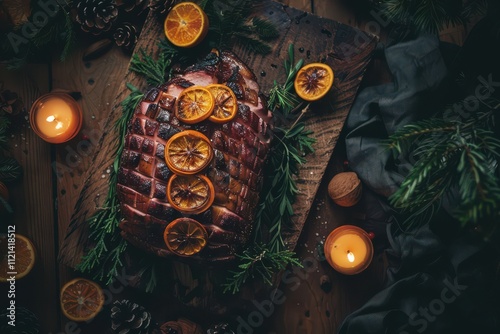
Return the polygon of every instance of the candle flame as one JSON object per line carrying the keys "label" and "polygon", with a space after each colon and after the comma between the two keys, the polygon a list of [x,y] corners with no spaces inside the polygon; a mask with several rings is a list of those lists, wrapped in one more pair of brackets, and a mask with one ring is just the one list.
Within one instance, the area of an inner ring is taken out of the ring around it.
{"label": "candle flame", "polygon": [[348,256],[348,261],[351,262],[351,263],[355,261],[355,257],[353,253],[349,251],[348,250],[347,258]]}
{"label": "candle flame", "polygon": [[47,123],[48,122],[53,122],[55,120],[55,116],[52,115],[46,118]]}
{"label": "candle flame", "polygon": [[58,130],[62,128],[63,128],[63,123],[61,122],[57,122],[56,127],[54,127]]}

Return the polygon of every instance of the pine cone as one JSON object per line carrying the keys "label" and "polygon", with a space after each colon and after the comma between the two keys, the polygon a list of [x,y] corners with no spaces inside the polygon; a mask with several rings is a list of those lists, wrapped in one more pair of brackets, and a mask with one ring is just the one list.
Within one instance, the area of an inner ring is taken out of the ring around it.
{"label": "pine cone", "polygon": [[230,327],[227,323],[221,323],[212,326],[207,330],[207,334],[235,334],[235,333]]}
{"label": "pine cone", "polygon": [[123,300],[114,302],[111,312],[112,323],[111,328],[113,333],[128,334],[146,334],[150,332],[151,314],[144,309],[145,308],[127,300]]}
{"label": "pine cone", "polygon": [[3,23],[3,24],[7,23],[17,27],[21,26],[28,21],[31,14],[31,8],[29,0],[4,0],[0,2],[0,11]]}
{"label": "pine cone", "polygon": [[7,323],[12,319],[8,318],[9,311],[1,312],[0,317],[2,320],[0,324],[0,333],[5,334],[25,333],[26,334],[39,334],[40,330],[38,319],[34,313],[27,309],[23,307],[16,307],[15,322],[15,326],[12,326]]}
{"label": "pine cone", "polygon": [[121,47],[125,50],[129,51],[133,49],[137,43],[138,37],[138,33],[137,28],[132,24],[127,22],[120,25],[116,30],[114,34],[114,39],[116,44]]}
{"label": "pine cone", "polygon": [[176,3],[176,0],[150,0],[149,5],[150,9],[156,13],[159,14],[163,15],[168,13]]}
{"label": "pine cone", "polygon": [[0,109],[11,115],[16,115],[20,113],[24,109],[24,105],[22,99],[18,97],[16,93],[0,88]]}
{"label": "pine cone", "polygon": [[98,35],[104,32],[109,31],[118,15],[118,9],[115,0],[83,0],[76,2],[76,9],[77,13],[76,17],[76,21],[80,24],[83,31]]}

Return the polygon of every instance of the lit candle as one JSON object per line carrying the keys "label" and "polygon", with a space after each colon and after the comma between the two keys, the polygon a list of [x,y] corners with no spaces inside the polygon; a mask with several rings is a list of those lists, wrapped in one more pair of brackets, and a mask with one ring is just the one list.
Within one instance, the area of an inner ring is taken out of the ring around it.
{"label": "lit candle", "polygon": [[325,256],[329,264],[336,270],[341,273],[349,275],[357,274],[366,269],[371,262],[373,257],[373,245],[369,236],[365,231],[358,227],[350,225],[344,225],[332,231],[326,240],[324,247]]}
{"label": "lit candle", "polygon": [[72,139],[77,135],[81,128],[82,122],[82,112],[79,105],[70,95],[63,93],[49,93],[39,98],[33,105],[30,112],[30,124],[36,134],[49,143],[63,143]]}

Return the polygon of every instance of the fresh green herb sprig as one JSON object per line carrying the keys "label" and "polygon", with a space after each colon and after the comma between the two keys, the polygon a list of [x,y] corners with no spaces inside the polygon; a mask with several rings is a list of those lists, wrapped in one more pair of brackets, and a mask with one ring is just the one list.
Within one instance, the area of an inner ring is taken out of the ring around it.
{"label": "fresh green herb sprig", "polygon": [[156,86],[163,84],[168,76],[167,70],[171,66],[172,62],[172,58],[168,56],[165,52],[160,52],[158,60],[155,60],[152,55],[148,55],[142,48],[140,54],[134,54],[131,61],[130,69],[140,75],[146,78],[146,80],[149,85]]}
{"label": "fresh green herb sprig", "polygon": [[97,213],[88,220],[90,231],[90,237],[95,243],[94,247],[90,249],[79,264],[76,269],[80,271],[92,274],[94,279],[105,282],[105,284],[111,284],[118,275],[118,270],[123,267],[123,255],[126,249],[127,245],[126,241],[120,236],[117,230],[120,220],[120,207],[116,192],[119,163],[125,144],[125,136],[127,129],[127,125],[134,112],[136,107],[144,95],[141,91],[129,83],[127,86],[132,92],[122,103],[123,114],[117,122],[115,128],[119,135],[119,139],[112,171],[110,175],[109,188],[107,196],[103,206]]}
{"label": "fresh green herb sprig", "polygon": [[[268,107],[272,110],[276,119],[282,123],[274,128],[274,138],[265,170],[264,188],[261,192],[261,200],[259,204],[255,220],[254,236],[254,244],[259,245],[248,249],[238,256],[239,264],[236,270],[231,272],[225,283],[225,292],[237,293],[249,278],[258,277],[268,284],[272,284],[272,278],[274,274],[290,265],[301,266],[294,252],[287,250],[283,237],[283,229],[289,225],[294,214],[293,205],[299,190],[296,183],[296,177],[299,171],[299,167],[306,162],[305,155],[314,152],[315,139],[311,137],[312,131],[306,129],[305,124],[299,121],[308,109],[308,106],[299,113],[293,112],[299,108],[301,103],[293,91],[293,82],[296,74],[303,64],[302,59],[295,63],[294,56],[294,46],[290,45],[287,59],[284,65],[287,77],[284,83],[280,84],[275,81],[270,93]],[[293,124],[289,126],[291,120]]]}
{"label": "fresh green herb sprig", "polygon": [[469,119],[463,120],[459,117],[447,120],[436,118],[407,125],[390,137],[388,146],[398,154],[410,154],[416,161],[400,187],[390,198],[391,205],[410,216],[402,225],[408,229],[415,225],[428,221],[440,206],[443,198],[457,192],[457,209],[453,214],[464,225],[482,226],[490,234],[497,229],[497,224],[491,224],[500,218],[500,188],[499,175],[500,141],[494,130],[494,117],[500,108],[500,101],[493,99],[487,102],[481,101],[481,109]]}
{"label": "fresh green herb sprig", "polygon": [[296,257],[294,252],[286,250],[275,252],[269,251],[267,247],[258,244],[244,251],[242,255],[237,255],[241,262],[238,266],[239,271],[230,271],[233,275],[232,279],[223,285],[223,293],[230,293],[234,294],[238,292],[243,284],[250,278],[257,276],[262,279],[267,285],[272,285],[273,274],[278,271],[283,270],[290,264],[298,266],[302,266]]}
{"label": "fresh green herb sprig", "polygon": [[300,105],[299,100],[294,90],[294,80],[298,72],[302,67],[304,63],[304,59],[300,59],[295,65],[294,58],[294,52],[293,45],[290,45],[288,52],[288,59],[285,60],[284,67],[286,75],[286,79],[284,83],[280,84],[275,80],[272,88],[269,93],[268,107],[274,112],[278,111],[277,116],[281,116],[286,119],[290,116],[295,109]]}

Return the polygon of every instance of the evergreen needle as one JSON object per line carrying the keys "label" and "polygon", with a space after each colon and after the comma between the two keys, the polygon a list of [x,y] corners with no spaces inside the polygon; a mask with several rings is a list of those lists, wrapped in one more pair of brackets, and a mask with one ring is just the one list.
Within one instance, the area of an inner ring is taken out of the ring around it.
{"label": "evergreen needle", "polygon": [[414,159],[413,166],[397,191],[389,199],[393,206],[410,216],[403,225],[408,228],[431,219],[445,197],[453,195],[457,202],[454,216],[464,225],[482,226],[488,231],[495,229],[493,222],[500,218],[500,182],[498,177],[500,152],[500,141],[494,131],[494,115],[500,108],[497,101],[493,101],[493,108],[487,103],[481,104],[481,108],[469,119],[463,120],[458,117],[447,120],[435,118],[414,123],[404,127],[391,136],[388,146],[401,156],[408,155]]}
{"label": "evergreen needle", "polygon": [[108,193],[102,209],[89,219],[88,223],[90,227],[90,237],[95,244],[82,259],[76,269],[84,272],[91,273],[94,279],[104,281],[107,285],[112,283],[115,278],[118,274],[118,270],[123,267],[122,256],[126,249],[127,245],[126,241],[120,236],[117,230],[120,219],[119,203],[116,192],[118,169],[120,157],[125,145],[125,138],[128,122],[132,116],[136,107],[144,95],[137,88],[130,84],[126,85],[132,92],[122,103],[123,114],[117,122],[115,127],[118,132],[118,140],[113,167],[110,176]]}
{"label": "evergreen needle", "polygon": [[[275,82],[270,94],[268,107],[273,111],[275,119],[283,123],[275,127],[273,140],[268,160],[265,167],[264,187],[260,194],[260,200],[255,219],[254,242],[257,246],[248,249],[238,256],[239,262],[237,269],[230,272],[224,287],[224,292],[235,293],[239,291],[244,283],[250,278],[258,277],[267,284],[271,285],[274,274],[290,265],[300,265],[294,252],[287,250],[283,237],[283,230],[290,225],[294,214],[293,205],[299,191],[296,182],[296,177],[299,171],[299,167],[306,162],[305,155],[314,151],[313,146],[315,139],[310,136],[312,132],[306,129],[304,123],[298,121],[308,109],[307,105],[297,116],[295,112],[301,104],[293,91],[293,81],[296,74],[303,64],[302,59],[294,65],[294,47],[290,44],[289,51],[289,57],[285,63],[286,79],[283,85]],[[286,126],[292,118],[292,126]]]}

